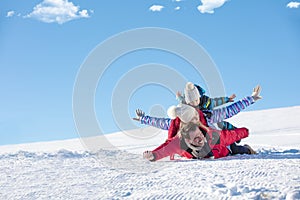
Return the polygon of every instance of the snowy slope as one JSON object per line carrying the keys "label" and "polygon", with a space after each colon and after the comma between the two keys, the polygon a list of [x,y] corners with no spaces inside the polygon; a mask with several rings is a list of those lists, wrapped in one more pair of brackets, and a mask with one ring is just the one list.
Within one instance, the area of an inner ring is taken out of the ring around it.
{"label": "snowy slope", "polygon": [[285,108],[247,112],[241,113],[230,120],[235,126],[245,126],[251,130],[250,137],[242,141],[254,147],[260,153],[256,155],[241,155],[228,157],[216,160],[184,160],[170,161],[166,159],[153,163],[144,160],[141,155],[144,150],[151,150],[164,141],[167,137],[166,132],[147,127],[130,131],[125,134],[121,132],[89,139],[93,141],[107,140],[116,148],[110,149],[101,149],[105,146],[99,145],[98,150],[92,151],[88,148],[89,140],[81,140],[77,139],[61,141],[4,146],[0,146],[0,199],[300,199],[300,106]]}

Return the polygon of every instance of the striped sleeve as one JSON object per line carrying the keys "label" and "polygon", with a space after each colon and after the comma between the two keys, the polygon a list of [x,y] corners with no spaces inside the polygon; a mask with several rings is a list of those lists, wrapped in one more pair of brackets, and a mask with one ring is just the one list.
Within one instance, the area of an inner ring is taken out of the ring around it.
{"label": "striped sleeve", "polygon": [[220,122],[233,116],[237,114],[255,102],[252,96],[248,96],[228,106],[221,108],[213,110],[212,109],[212,114],[211,118],[207,119],[209,120],[209,123],[215,123]]}
{"label": "striped sleeve", "polygon": [[144,116],[142,117],[141,118],[141,124],[149,125],[163,130],[168,130],[170,127],[171,119],[167,118],[159,118],[148,116]]}

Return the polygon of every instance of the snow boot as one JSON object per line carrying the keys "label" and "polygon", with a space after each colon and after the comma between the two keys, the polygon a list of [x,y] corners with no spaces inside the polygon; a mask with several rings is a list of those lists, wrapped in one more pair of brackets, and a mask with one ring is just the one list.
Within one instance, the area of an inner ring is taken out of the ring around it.
{"label": "snow boot", "polygon": [[249,150],[249,154],[257,154],[257,152],[252,149],[249,145],[245,144],[244,147],[245,147]]}

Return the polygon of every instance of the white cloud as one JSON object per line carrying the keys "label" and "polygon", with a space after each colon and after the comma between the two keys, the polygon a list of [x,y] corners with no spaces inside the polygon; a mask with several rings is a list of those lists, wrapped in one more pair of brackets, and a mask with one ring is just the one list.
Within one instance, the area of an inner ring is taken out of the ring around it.
{"label": "white cloud", "polygon": [[43,2],[35,6],[30,14],[26,15],[25,18],[34,18],[43,22],[48,23],[55,23],[62,24],[69,21],[80,18],[86,18],[90,17],[88,11],[86,10],[79,10],[79,6],[75,6],[72,2],[70,2],[67,0],[44,0]]}
{"label": "white cloud", "polygon": [[287,5],[288,8],[299,8],[300,4],[300,2],[289,2]]}
{"label": "white cloud", "polygon": [[16,11],[8,11],[6,17],[10,17],[14,16],[15,12]]}
{"label": "white cloud", "polygon": [[176,10],[180,10],[180,7],[178,6],[174,9]]}
{"label": "white cloud", "polygon": [[228,0],[201,0],[202,5],[201,5],[197,7],[200,12],[203,13],[207,13],[212,14],[214,13],[214,9],[223,6],[223,4]]}
{"label": "white cloud", "polygon": [[88,11],[86,10],[81,10],[83,11],[79,11],[79,15],[84,18],[88,18],[89,16]]}
{"label": "white cloud", "polygon": [[165,6],[159,5],[152,5],[149,9],[150,11],[157,12],[161,11],[164,7]]}

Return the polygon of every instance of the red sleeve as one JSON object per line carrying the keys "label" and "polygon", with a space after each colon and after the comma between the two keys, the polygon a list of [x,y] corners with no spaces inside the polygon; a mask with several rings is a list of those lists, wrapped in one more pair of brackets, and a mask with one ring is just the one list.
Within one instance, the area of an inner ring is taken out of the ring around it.
{"label": "red sleeve", "polygon": [[249,130],[246,128],[236,128],[238,129],[230,130],[224,130],[220,131],[220,135],[221,143],[222,144],[225,146],[227,146],[235,142],[244,138],[248,137],[249,133]]}
{"label": "red sleeve", "polygon": [[212,151],[215,159],[224,157],[228,156],[229,152],[228,148],[225,146],[221,145],[217,144],[219,145],[216,145],[213,147],[211,151]]}
{"label": "red sleeve", "polygon": [[158,160],[176,153],[177,154],[182,155],[183,151],[180,147],[180,140],[178,136],[169,139],[164,143],[158,147],[154,150],[151,152],[154,154],[155,160]]}
{"label": "red sleeve", "polygon": [[171,122],[168,132],[168,139],[170,139],[176,136],[178,131],[179,131],[180,125],[180,120],[178,117],[173,120]]}

